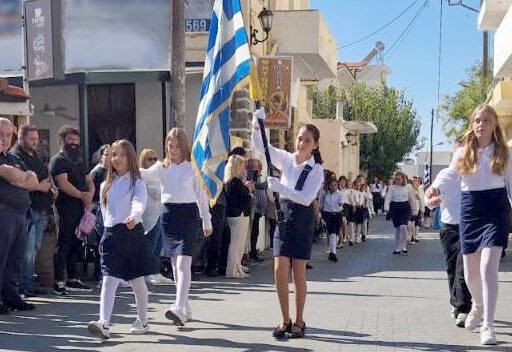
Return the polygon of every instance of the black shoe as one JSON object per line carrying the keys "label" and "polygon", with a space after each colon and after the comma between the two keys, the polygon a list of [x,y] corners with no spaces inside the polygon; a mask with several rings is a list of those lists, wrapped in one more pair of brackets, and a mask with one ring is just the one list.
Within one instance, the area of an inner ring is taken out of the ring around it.
{"label": "black shoe", "polygon": [[328,257],[329,260],[334,262],[338,262],[338,260],[336,254],[335,254],[331,252],[329,255],[329,259]]}
{"label": "black shoe", "polygon": [[365,242],[366,240],[366,235],[362,235],[362,241]]}
{"label": "black shoe", "polygon": [[393,251],[392,255],[393,253],[393,255],[397,255],[401,253],[400,251],[395,251],[397,250]]}
{"label": "black shoe", "polygon": [[505,249],[503,249],[501,254],[501,258],[502,258],[506,257],[506,253]]}
{"label": "black shoe", "polygon": [[10,311],[8,307],[7,306],[0,303],[0,315],[6,315],[10,313]]}
{"label": "black shoe", "polygon": [[286,337],[287,334],[291,334],[292,330],[292,323],[291,319],[288,323],[281,327],[281,325],[279,325],[275,328],[274,329],[272,334],[274,338],[281,339],[287,338]]}
{"label": "black shoe", "polygon": [[66,288],[68,291],[75,292],[92,292],[92,288],[83,284],[81,281],[82,280],[75,279],[77,280],[68,281],[66,284]]}
{"label": "black shoe", "polygon": [[349,241],[349,246],[353,246],[353,245],[352,241]]}
{"label": "black shoe", "polygon": [[35,305],[24,301],[20,299],[12,303],[8,303],[7,306],[7,307],[12,309],[13,310],[24,311],[28,311],[33,310],[36,308]]}
{"label": "black shoe", "polygon": [[406,250],[402,250],[402,252],[400,252],[404,255],[407,255],[408,253],[408,251]]}
{"label": "black shoe", "polygon": [[58,295],[59,296],[64,296],[68,295],[68,291],[67,291],[65,286],[64,283],[60,282],[59,283],[55,283],[54,286],[53,290],[54,294]]}
{"label": "black shoe", "polygon": [[313,269],[313,266],[308,263],[306,265],[306,269]]}
{"label": "black shoe", "polygon": [[305,322],[303,322],[302,326],[296,325],[298,324],[293,324],[291,336],[289,337],[296,338],[301,338],[305,336],[306,326]]}
{"label": "black shoe", "polygon": [[415,238],[415,242],[418,243],[422,242],[417,238]]}

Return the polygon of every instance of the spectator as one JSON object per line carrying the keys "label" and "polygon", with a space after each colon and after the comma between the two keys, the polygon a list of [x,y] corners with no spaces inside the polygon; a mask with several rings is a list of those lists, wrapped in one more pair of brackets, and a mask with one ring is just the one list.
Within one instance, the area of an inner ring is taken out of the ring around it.
{"label": "spectator", "polygon": [[[36,191],[30,192],[31,205],[30,210],[30,215],[28,221],[28,231],[26,248],[22,267],[21,280],[20,284],[21,292],[26,297],[32,297],[45,292],[43,291],[34,289],[35,259],[41,247],[43,234],[47,224],[49,214],[51,209],[52,193],[57,195],[57,191],[55,187],[50,187],[46,192]],[[39,181],[43,181],[49,184],[49,174],[47,166],[36,153],[39,143],[39,136],[37,126],[26,124],[20,127],[18,135],[18,142],[9,152],[22,161],[28,169],[36,173]]]}
{"label": "spectator", "polygon": [[22,300],[19,290],[20,271],[26,247],[26,229],[27,215],[30,205],[29,191],[36,191],[47,192],[50,187],[48,179],[39,183],[36,174],[31,171],[27,171],[23,162],[11,154],[7,153],[11,145],[13,130],[13,126],[8,119],[0,118],[0,195],[0,227],[2,231],[2,244],[0,248],[0,284],[2,291],[2,302],[0,306],[0,314],[9,314],[9,309],[24,310],[33,310],[35,306]]}
{"label": "spectator", "polygon": [[[87,292],[93,290],[81,282],[75,266],[80,254],[82,243],[75,235],[75,230],[84,212],[84,208],[91,205],[95,191],[94,184],[91,177],[87,172],[83,157],[80,151],[80,135],[78,129],[72,126],[66,125],[60,128],[58,134],[59,138],[60,150],[50,161],[50,172],[59,190],[59,195],[56,201],[56,206],[58,217],[58,229],[56,250],[54,256],[54,263],[55,277],[54,292],[59,295],[67,295],[68,291]],[[64,271],[65,267],[67,272],[67,281],[64,285]]]}
{"label": "spectator", "polygon": [[255,190],[253,194],[253,205],[250,240],[250,251],[249,255],[252,260],[259,262],[264,259],[259,258],[257,250],[257,243],[259,235],[259,229],[260,219],[266,214],[267,198],[265,190],[266,184],[261,182],[261,174],[262,166],[261,161],[254,159],[250,159],[248,162],[248,166],[247,175],[248,173],[247,181],[249,182],[253,181],[255,186]]}

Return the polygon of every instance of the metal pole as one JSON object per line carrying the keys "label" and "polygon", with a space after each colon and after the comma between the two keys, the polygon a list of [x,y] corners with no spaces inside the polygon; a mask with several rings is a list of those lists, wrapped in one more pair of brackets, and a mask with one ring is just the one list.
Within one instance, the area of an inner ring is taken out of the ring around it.
{"label": "metal pole", "polygon": [[[26,27],[25,1],[26,0],[21,1],[22,11],[22,66],[22,83],[24,92],[29,96],[29,84],[27,78],[28,74],[28,70],[27,66],[28,62],[27,57]],[[30,123],[31,116],[30,115],[30,100],[28,100],[29,108],[29,116],[27,116],[27,123]]]}
{"label": "metal pole", "polygon": [[483,54],[482,73],[482,78],[484,82],[487,80],[488,74],[488,45],[489,35],[488,31],[484,31],[483,34]]}
{"label": "metal pole", "polygon": [[433,162],[433,134],[434,116],[434,109],[432,109],[431,114],[431,120],[430,139],[430,179],[432,182],[433,174],[432,166]]}
{"label": "metal pole", "polygon": [[171,55],[169,55],[170,61],[170,127],[183,127],[185,111],[185,17],[185,2],[182,0],[171,0],[171,34],[170,47]]}

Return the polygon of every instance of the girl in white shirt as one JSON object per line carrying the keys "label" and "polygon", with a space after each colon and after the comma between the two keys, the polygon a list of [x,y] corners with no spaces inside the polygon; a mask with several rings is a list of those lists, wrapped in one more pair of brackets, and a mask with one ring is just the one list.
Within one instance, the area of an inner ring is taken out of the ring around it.
{"label": "girl in white shirt", "polygon": [[116,290],[122,279],[129,282],[135,294],[138,317],[130,329],[131,334],[143,334],[148,331],[147,314],[148,294],[144,276],[151,274],[156,264],[155,259],[147,246],[141,219],[146,206],[147,198],[147,187],[140,177],[135,150],[130,142],[126,140],[115,141],[111,146],[106,178],[100,188],[100,205],[104,223],[104,233],[100,243],[101,267],[103,278],[100,302],[100,320],[88,323],[88,330],[92,335],[105,339],[110,338],[109,325],[114,303]]}
{"label": "girl in white shirt", "polygon": [[348,219],[350,211],[350,205],[348,201],[348,195],[350,191],[347,189],[347,185],[348,179],[342,175],[338,181],[338,185],[339,189],[342,194],[343,202],[343,206],[341,215],[342,219],[342,227],[340,235],[341,239],[341,247],[343,247],[343,243],[346,243],[348,240],[348,228],[347,230],[348,223]]}
{"label": "girl in white shirt", "polygon": [[362,239],[362,227],[364,220],[364,211],[363,206],[365,202],[364,194],[360,191],[360,187],[364,184],[358,182],[354,182],[352,192],[352,196],[354,208],[354,216],[355,232],[354,238],[355,244],[360,244]]}
{"label": "girl in white shirt", "polygon": [[[270,189],[280,195],[281,220],[274,236],[274,252],[275,262],[274,269],[276,289],[278,293],[282,316],[282,322],[273,330],[273,336],[277,338],[284,338],[288,335],[298,338],[305,336],[306,325],[303,319],[303,314],[307,290],[306,279],[306,264],[310,257],[314,235],[314,224],[315,216],[312,203],[315,201],[324,179],[324,174],[318,149],[320,134],[317,128],[313,125],[308,124],[299,129],[295,142],[295,153],[290,153],[268,145],[271,161],[274,166],[282,171],[281,180],[274,177],[268,177],[268,185]],[[265,152],[258,118],[264,119],[266,115],[264,109],[260,109],[254,113],[253,121],[252,142],[254,149],[262,154]],[[296,321],[292,323],[289,312],[288,284],[290,267],[293,273],[293,280],[295,288]]]}
{"label": "girl in white shirt", "polygon": [[421,207],[423,203],[422,204],[422,199],[418,189],[419,185],[419,180],[414,176],[411,181],[411,190],[413,197],[413,203],[411,209],[412,215],[409,221],[408,226],[408,230],[411,244],[414,244],[420,240],[417,240],[419,231],[419,227],[421,223],[420,214]]}
{"label": "girl in white shirt", "polygon": [[396,172],[394,179],[394,183],[388,187],[384,206],[385,210],[388,214],[387,218],[392,219],[393,225],[395,228],[395,249],[392,254],[407,254],[407,244],[408,222],[411,216],[412,193],[406,183],[406,176],[401,172]]}
{"label": "girl in white shirt", "polygon": [[481,343],[485,345],[496,344],[496,338],[493,324],[498,292],[498,271],[501,254],[508,237],[508,230],[512,181],[511,151],[507,146],[498,119],[497,113],[491,106],[483,104],[477,107],[472,113],[467,131],[462,139],[461,146],[455,154],[450,167],[461,176],[461,192],[460,241],[464,264],[465,278],[473,300],[472,308],[464,324],[467,329],[472,330],[482,324],[480,331]]}
{"label": "girl in white shirt", "polygon": [[336,254],[338,234],[339,234],[341,226],[341,214],[343,203],[343,195],[338,189],[338,182],[335,176],[330,181],[328,187],[322,195],[320,199],[320,206],[323,218],[326,224],[326,227],[329,238],[329,260],[334,262],[338,261]]}
{"label": "girl in white shirt", "polygon": [[158,180],[161,184],[161,199],[163,206],[161,218],[163,246],[162,255],[171,258],[176,289],[176,302],[166,311],[165,316],[175,324],[182,327],[185,322],[191,319],[191,311],[188,298],[191,282],[191,268],[194,243],[201,229],[201,219],[204,236],[209,237],[212,231],[211,216],[209,210],[208,201],[190,162],[190,143],[184,130],[179,128],[172,128],[166,136],[165,145],[166,155],[163,162],[158,162],[148,169],[140,169],[141,173],[144,180]]}
{"label": "girl in white shirt", "polygon": [[368,233],[368,228],[369,228],[368,224],[373,212],[373,196],[366,184],[362,184],[360,187],[360,193],[362,197],[362,222],[359,226],[359,228],[356,228],[356,232],[361,233],[361,240],[366,242],[366,237]]}
{"label": "girl in white shirt", "polygon": [[349,204],[347,220],[347,234],[349,246],[352,246],[355,239],[355,219],[356,203],[356,199],[354,195],[353,184],[352,180],[347,180],[346,187],[347,191],[346,203]]}

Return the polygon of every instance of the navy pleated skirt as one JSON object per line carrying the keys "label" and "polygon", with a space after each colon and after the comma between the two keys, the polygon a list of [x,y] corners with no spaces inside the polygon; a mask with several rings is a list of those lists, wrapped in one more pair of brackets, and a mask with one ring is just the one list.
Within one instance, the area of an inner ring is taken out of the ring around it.
{"label": "navy pleated skirt", "polygon": [[193,256],[194,244],[201,228],[201,220],[198,207],[196,203],[165,203],[163,209],[161,220],[162,232],[162,239],[163,243],[162,256],[170,258],[176,256],[182,255]]}
{"label": "navy pleated skirt", "polygon": [[496,246],[505,246],[509,230],[509,216],[511,208],[505,188],[499,188],[480,191],[470,191],[462,192],[461,199],[460,239],[462,254],[470,254],[475,252],[482,248]]}
{"label": "navy pleated skirt", "polygon": [[390,202],[390,213],[394,228],[398,227],[402,225],[407,225],[410,218],[412,214],[410,205],[408,201],[403,202]]}
{"label": "navy pleated skirt", "polygon": [[118,224],[109,228],[105,228],[99,247],[101,258],[101,269],[102,275],[114,277],[128,281],[143,276],[151,275],[156,272],[159,267],[159,263],[148,247],[146,238],[144,234],[144,228],[140,222],[133,230],[128,230],[124,224]]}
{"label": "navy pleated skirt", "polygon": [[341,220],[341,215],[340,213],[330,212],[322,212],[322,216],[326,224],[326,229],[328,234],[338,234],[341,228],[342,218]]}
{"label": "navy pleated skirt", "polygon": [[315,229],[314,212],[312,204],[307,207],[302,205],[283,198],[280,202],[280,206],[283,216],[283,220],[278,222],[278,229],[275,233],[273,241],[274,256],[281,256],[300,259],[309,260],[311,253]]}

